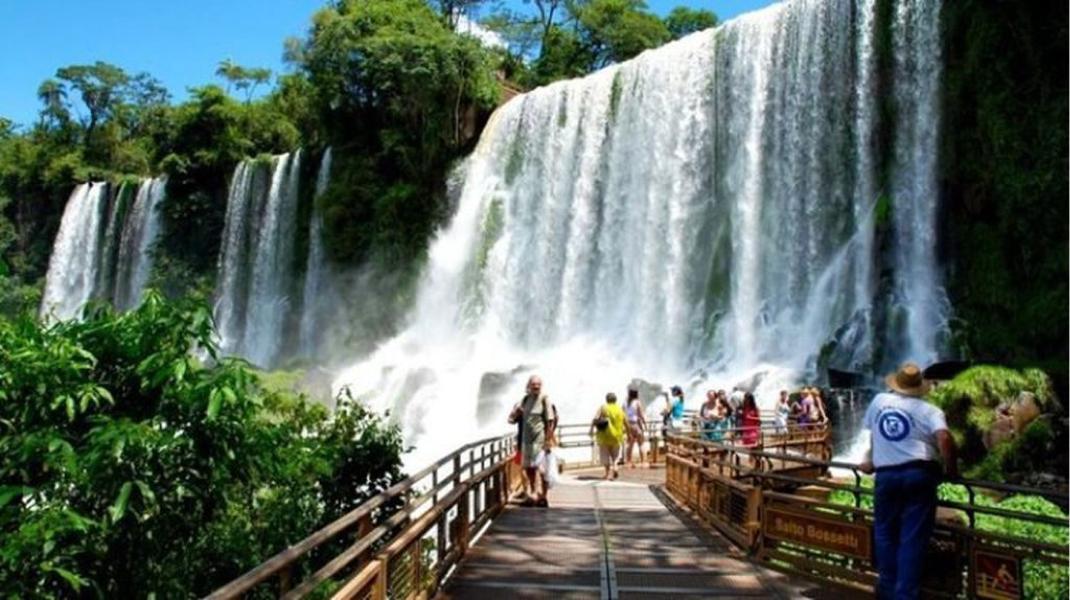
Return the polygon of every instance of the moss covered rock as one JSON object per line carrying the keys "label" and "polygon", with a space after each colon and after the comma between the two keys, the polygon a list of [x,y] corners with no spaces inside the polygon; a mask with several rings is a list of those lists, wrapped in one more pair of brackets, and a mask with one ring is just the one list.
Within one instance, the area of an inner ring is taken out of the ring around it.
{"label": "moss covered rock", "polygon": [[960,456],[967,475],[997,481],[1012,480],[1033,471],[1052,466],[1060,453],[1055,445],[1060,407],[1053,390],[1050,378],[1040,369],[1018,370],[995,366],[977,366],[964,371],[951,381],[937,387],[929,396],[930,400],[945,411],[949,426],[960,447]]}

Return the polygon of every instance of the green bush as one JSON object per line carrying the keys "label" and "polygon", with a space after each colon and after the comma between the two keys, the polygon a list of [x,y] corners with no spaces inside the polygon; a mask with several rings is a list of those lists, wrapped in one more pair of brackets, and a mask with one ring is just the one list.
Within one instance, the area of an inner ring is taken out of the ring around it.
{"label": "green bush", "polygon": [[0,320],[0,538],[0,589],[15,596],[182,597],[204,595],[395,482],[400,476],[400,434],[361,406],[343,398],[331,419],[324,408],[287,392],[265,392],[245,362],[216,357],[209,307],[193,302],[168,303],[152,291],[139,309],[118,316],[105,307],[91,307],[85,320],[45,327],[29,319],[13,322]]}
{"label": "green bush", "polygon": [[972,476],[1000,481],[1009,473],[1030,472],[1043,469],[1055,455],[1040,449],[1052,444],[1054,437],[1050,422],[1036,427],[1029,435],[1029,440],[1019,439],[1004,443],[989,451],[984,447],[983,436],[995,421],[995,410],[1001,402],[1015,399],[1022,391],[1034,394],[1038,407],[1042,412],[1058,412],[1059,407],[1048,376],[1039,369],[1018,370],[1002,367],[985,365],[973,367],[961,373],[952,380],[937,387],[929,396],[929,400],[945,411],[948,424],[960,448],[960,458],[965,472]]}
{"label": "green bush", "polygon": [[[1070,543],[1070,534],[1067,527],[1033,523],[1002,516],[977,514],[975,526],[978,530],[1017,537],[1021,539],[1065,546]],[[1025,597],[1037,600],[1066,599],[1070,592],[1067,581],[1069,572],[1066,565],[1055,565],[1027,559],[1024,565]],[[1016,495],[999,500],[983,494],[976,494],[973,502],[978,506],[996,508],[1064,519],[1068,516],[1058,506],[1039,496]],[[969,493],[964,485],[944,483],[939,486],[938,495],[942,501],[969,504]],[[865,491],[861,499],[862,508],[873,510],[874,477],[864,476],[860,484]],[[847,506],[855,506],[854,494],[846,491],[837,490],[830,493],[829,503]]]}

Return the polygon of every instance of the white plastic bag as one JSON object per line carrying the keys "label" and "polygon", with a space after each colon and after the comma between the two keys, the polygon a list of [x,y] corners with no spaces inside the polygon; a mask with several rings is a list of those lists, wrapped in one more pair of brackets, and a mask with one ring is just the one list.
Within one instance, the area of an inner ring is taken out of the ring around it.
{"label": "white plastic bag", "polygon": [[552,451],[541,451],[537,457],[535,464],[542,476],[547,489],[553,488],[558,483],[560,479],[558,467],[558,459]]}

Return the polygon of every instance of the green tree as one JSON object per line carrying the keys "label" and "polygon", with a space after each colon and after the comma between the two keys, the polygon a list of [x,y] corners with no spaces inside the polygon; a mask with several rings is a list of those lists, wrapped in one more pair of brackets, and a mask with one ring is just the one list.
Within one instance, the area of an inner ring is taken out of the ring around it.
{"label": "green tree", "polygon": [[571,10],[577,22],[577,32],[592,60],[588,70],[599,69],[609,64],[626,60],[647,49],[659,46],[671,39],[670,32],[662,21],[646,10],[646,4],[641,0],[591,0],[585,3],[573,6]]}
{"label": "green tree", "polygon": [[717,15],[711,11],[703,9],[694,9],[684,6],[677,6],[664,18],[664,23],[673,39],[678,39],[695,32],[715,27],[718,23]]}
{"label": "green tree", "polygon": [[99,124],[111,116],[116,108],[123,100],[126,87],[130,80],[130,76],[120,68],[105,62],[98,61],[91,65],[74,65],[57,69],[56,77],[79,93],[81,100],[89,113],[85,123],[84,144],[88,147]]}
{"label": "green tree", "polygon": [[[401,441],[397,431],[359,405],[343,398],[331,419],[326,410],[292,394],[266,391],[244,362],[219,358],[214,348],[210,308],[196,302],[168,303],[152,293],[138,310],[119,316],[105,309],[90,309],[86,320],[45,327],[29,320],[0,322],[0,529],[0,587],[9,595],[24,597],[179,597],[202,596],[399,480]],[[204,352],[211,362],[203,364],[190,354],[191,347]]]}
{"label": "green tree", "polygon": [[[442,215],[442,183],[449,164],[473,138],[465,129],[471,114],[489,110],[497,101],[498,87],[494,76],[496,57],[471,36],[455,34],[424,0],[349,0],[315,14],[311,35],[298,49],[291,42],[287,55],[296,58],[314,90],[321,121],[332,125],[327,131],[336,149],[339,176],[331,183],[334,191],[324,199],[328,207],[327,238],[337,257],[358,261],[373,255],[383,263],[397,264],[419,256],[433,227]],[[350,147],[360,155],[346,158]]]}
{"label": "green tree", "polygon": [[54,79],[47,79],[38,86],[37,97],[43,106],[40,115],[40,125],[61,128],[66,126],[70,120],[69,109],[67,103],[66,90],[60,82]]}
{"label": "green tree", "polygon": [[256,88],[271,81],[272,71],[266,68],[249,68],[237,64],[229,58],[217,64],[216,75],[224,79],[227,83],[226,91],[229,95],[232,88],[244,91],[246,104],[251,101]]}

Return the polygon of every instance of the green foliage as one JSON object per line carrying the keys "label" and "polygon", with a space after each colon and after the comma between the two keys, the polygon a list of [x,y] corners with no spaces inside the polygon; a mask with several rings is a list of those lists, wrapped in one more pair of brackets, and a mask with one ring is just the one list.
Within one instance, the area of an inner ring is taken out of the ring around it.
{"label": "green foliage", "polygon": [[237,89],[246,91],[246,103],[250,102],[256,88],[270,81],[272,73],[271,69],[261,68],[248,68],[237,64],[229,58],[220,62],[215,74],[227,81],[227,90],[229,94],[231,86]]}
{"label": "green foliage", "polygon": [[976,359],[1018,366],[1039,366],[1054,374],[1061,390],[1066,388],[1068,315],[1066,310],[1068,257],[1067,170],[1068,79],[1064,70],[1049,67],[1064,61],[1068,52],[1066,7],[1055,3],[963,1],[945,4],[942,16],[946,54],[943,103],[942,176],[946,194],[952,265],[949,289],[959,320],[955,323],[964,349]]}
{"label": "green foliage", "polygon": [[[1066,546],[1070,541],[1067,527],[1034,523],[1008,517],[978,514],[975,525],[978,530],[1017,537],[1021,539]],[[1041,600],[1053,600],[1065,598],[1069,595],[1067,566],[1051,565],[1038,561],[1025,560],[1025,597]],[[998,500],[983,494],[975,494],[974,501],[977,506],[996,508],[1018,512],[1065,519],[1067,515],[1057,506],[1040,496],[1017,495]],[[969,494],[965,486],[945,483],[939,486],[938,497],[943,501],[969,505]],[[865,491],[862,497],[862,508],[872,510],[874,477],[864,476],[860,485]],[[854,494],[846,491],[836,490],[830,494],[829,503],[848,506],[855,506]]]}
{"label": "green foliage", "polygon": [[169,260],[157,263],[157,285],[171,293],[189,291],[192,287],[184,284],[192,274],[195,282],[214,273],[225,218],[227,181],[236,164],[247,156],[263,152],[276,153],[294,150],[300,143],[300,135],[296,127],[271,100],[242,104],[229,97],[218,86],[211,85],[192,89],[192,99],[173,110],[171,129],[157,151],[161,155],[160,168],[169,175],[167,195],[162,207],[164,222],[160,246]]}
{"label": "green foliage", "polygon": [[[55,597],[85,594],[107,597],[179,597],[203,595],[394,482],[399,476],[399,433],[353,402],[344,399],[331,420],[324,409],[290,394],[264,391],[243,361],[216,360],[210,311],[203,303],[168,304],[152,292],[138,310],[118,316],[105,308],[90,309],[86,320],[45,327],[28,320],[0,324],[0,465],[0,587],[14,596]],[[198,361],[189,350],[197,349],[209,362]]]}
{"label": "green foliage", "polygon": [[328,142],[336,148],[337,174],[322,200],[326,213],[326,239],[335,260],[354,262],[370,259],[378,265],[389,267],[409,265],[422,256],[431,233],[444,214],[442,203],[446,170],[471,142],[464,134],[468,110],[487,111],[497,103],[498,87],[493,74],[495,56],[470,36],[455,34],[423,0],[344,1],[316,13],[310,37],[290,52],[307,75],[322,122],[330,123]]}
{"label": "green foliage", "polygon": [[644,50],[656,47],[670,40],[671,34],[665,23],[646,10],[646,4],[641,0],[591,0],[585,3],[575,5],[572,10],[579,25],[580,36],[593,58],[591,69],[600,68],[611,63],[624,61],[635,56]]}
{"label": "green foliage", "polygon": [[684,6],[677,6],[664,19],[665,26],[674,40],[696,32],[714,27],[719,23],[716,14],[711,11],[703,9],[694,9]]}
{"label": "green foliage", "polygon": [[881,229],[886,229],[892,226],[893,212],[894,208],[892,198],[887,194],[880,194],[874,207],[874,223],[876,228]]}

